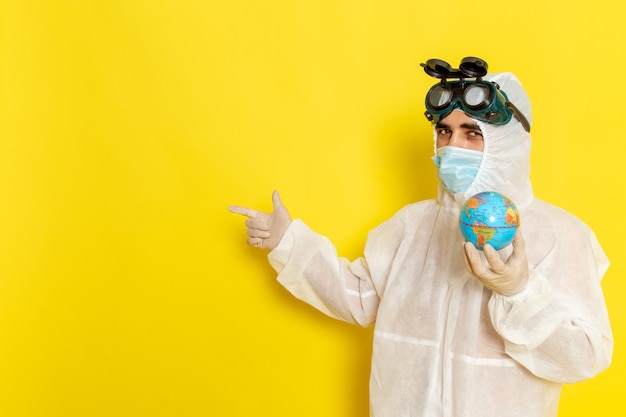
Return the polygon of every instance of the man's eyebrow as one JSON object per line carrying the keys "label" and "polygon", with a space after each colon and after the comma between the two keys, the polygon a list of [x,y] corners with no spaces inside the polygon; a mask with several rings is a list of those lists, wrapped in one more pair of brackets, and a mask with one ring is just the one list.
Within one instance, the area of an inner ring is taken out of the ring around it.
{"label": "man's eyebrow", "polygon": [[473,130],[479,130],[480,132],[480,127],[475,123],[462,123],[460,127],[463,128]]}
{"label": "man's eyebrow", "polygon": [[[480,127],[475,123],[463,123],[459,126],[464,129],[475,130],[479,130],[480,132]],[[436,124],[435,128],[438,129],[449,129],[450,125],[448,124],[440,122]]]}

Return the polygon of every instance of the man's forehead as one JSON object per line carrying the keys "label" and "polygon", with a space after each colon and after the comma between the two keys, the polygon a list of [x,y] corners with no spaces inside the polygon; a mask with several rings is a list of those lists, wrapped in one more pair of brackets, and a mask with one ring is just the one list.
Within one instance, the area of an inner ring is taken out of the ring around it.
{"label": "man's forehead", "polygon": [[447,116],[439,121],[436,125],[436,127],[458,127],[470,129],[480,129],[479,125],[475,120],[471,118],[464,112],[460,110],[455,110]]}

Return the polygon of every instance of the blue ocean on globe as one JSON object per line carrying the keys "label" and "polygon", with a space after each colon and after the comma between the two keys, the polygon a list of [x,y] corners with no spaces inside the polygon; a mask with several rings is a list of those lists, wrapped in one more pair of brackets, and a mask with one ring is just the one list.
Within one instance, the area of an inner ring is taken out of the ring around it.
{"label": "blue ocean on globe", "polygon": [[512,242],[520,223],[520,217],[516,205],[507,197],[500,193],[492,191],[479,193],[469,198],[462,207],[459,220],[460,230],[466,241],[471,242],[477,248],[482,250],[485,244],[491,245],[494,249],[499,250],[507,246]]}

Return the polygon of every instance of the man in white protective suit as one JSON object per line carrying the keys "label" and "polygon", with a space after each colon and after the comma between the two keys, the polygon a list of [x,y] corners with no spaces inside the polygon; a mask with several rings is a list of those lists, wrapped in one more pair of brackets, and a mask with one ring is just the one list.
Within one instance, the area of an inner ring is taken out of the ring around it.
{"label": "man in white protective suit", "polygon": [[[607,368],[612,358],[613,339],[600,281],[610,265],[593,232],[581,221],[569,213],[534,197],[529,177],[531,108],[529,99],[518,79],[511,73],[487,74],[485,62],[477,58],[465,58],[457,70],[440,60],[431,60],[422,65],[428,74],[441,80],[426,96],[427,117],[434,123],[435,161],[440,181],[437,198],[408,205],[369,233],[363,256],[353,261],[339,257],[330,241],[312,231],[299,219],[292,220],[276,191],[273,195],[274,210],[271,214],[239,206],[228,207],[230,211],[247,216],[248,245],[270,250],[269,261],[278,273],[278,281],[297,297],[332,317],[362,326],[375,325],[370,382],[370,416],[379,417],[556,417],[562,384],[589,379]],[[482,252],[464,240],[459,230],[459,210],[468,198],[482,191],[497,191],[509,197],[518,207],[522,223],[512,244],[498,251],[486,244]]]}

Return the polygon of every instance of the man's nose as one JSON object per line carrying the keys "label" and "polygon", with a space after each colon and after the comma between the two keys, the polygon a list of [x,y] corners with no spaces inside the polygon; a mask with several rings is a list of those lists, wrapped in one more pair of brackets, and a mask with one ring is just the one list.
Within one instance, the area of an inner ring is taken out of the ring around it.
{"label": "man's nose", "polygon": [[447,146],[464,147],[465,145],[465,138],[463,132],[457,131],[453,131],[450,137],[450,139]]}

